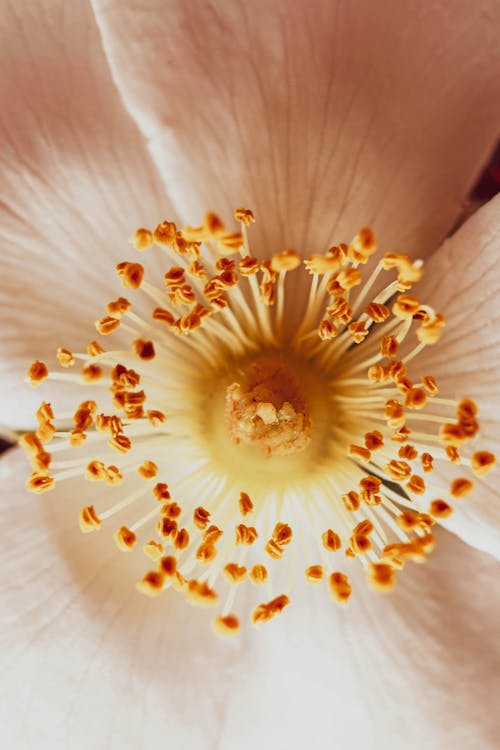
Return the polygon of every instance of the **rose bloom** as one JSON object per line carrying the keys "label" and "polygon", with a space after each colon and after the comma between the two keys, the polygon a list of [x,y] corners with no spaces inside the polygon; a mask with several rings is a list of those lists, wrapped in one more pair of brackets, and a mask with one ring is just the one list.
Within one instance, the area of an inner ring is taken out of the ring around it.
{"label": "rose bloom", "polygon": [[175,743],[187,749],[301,748],[332,743],[367,748],[494,748],[498,741],[499,588],[500,512],[494,465],[499,448],[498,323],[500,198],[493,199],[443,243],[463,213],[465,197],[494,145],[500,115],[497,2],[419,5],[409,3],[195,2],[112,0],[20,3],[2,6],[2,304],[1,417],[3,433],[23,445],[9,450],[0,460],[4,516],[2,532],[3,692],[2,735],[8,748],[138,748]]}

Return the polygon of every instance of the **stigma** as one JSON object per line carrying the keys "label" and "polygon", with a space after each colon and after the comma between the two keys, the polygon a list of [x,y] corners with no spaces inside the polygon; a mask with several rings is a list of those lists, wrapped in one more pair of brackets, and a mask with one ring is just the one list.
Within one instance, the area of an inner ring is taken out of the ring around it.
{"label": "stigma", "polygon": [[272,355],[259,362],[250,362],[244,374],[244,384],[233,383],[226,390],[226,419],[229,431],[236,444],[243,443],[262,447],[264,454],[270,457],[274,455],[286,455],[301,451],[306,448],[311,439],[312,425],[306,398],[292,371],[287,372],[283,364]]}
{"label": "stigma", "polygon": [[[78,518],[82,533],[109,532],[118,553],[143,554],[149,563],[136,586],[140,594],[153,597],[170,590],[190,604],[216,611],[211,622],[216,634],[233,635],[240,629],[242,588],[250,588],[254,602],[246,616],[256,627],[268,622],[292,604],[297,575],[328,595],[337,606],[347,604],[361,577],[374,592],[390,592],[407,564],[424,563],[435,544],[434,525],[445,521],[474,491],[474,480],[496,468],[495,454],[478,447],[480,431],[477,405],[467,397],[455,401],[441,396],[434,375],[418,368],[419,353],[441,341],[445,318],[412,292],[422,273],[422,263],[395,252],[378,257],[373,230],[363,227],[349,243],[333,246],[303,259],[298,251],[278,248],[268,259],[252,256],[248,229],[255,219],[251,210],[242,207],[234,212],[239,231],[228,230],[217,215],[208,213],[200,226],[180,228],[166,220],[153,229],[139,228],[130,239],[135,256],[116,265],[116,274],[123,291],[97,314],[94,336],[81,353],[60,345],[52,363],[34,361],[25,378],[35,388],[48,379],[73,383],[77,397],[74,411],[64,412],[43,401],[36,414],[38,428],[20,438],[33,468],[26,485],[34,493],[45,493],[70,478],[80,477],[85,501]],[[148,268],[148,255],[163,253],[166,269],[161,280]],[[457,474],[448,486],[439,477],[439,464],[452,464]],[[95,493],[96,482],[107,491]]]}

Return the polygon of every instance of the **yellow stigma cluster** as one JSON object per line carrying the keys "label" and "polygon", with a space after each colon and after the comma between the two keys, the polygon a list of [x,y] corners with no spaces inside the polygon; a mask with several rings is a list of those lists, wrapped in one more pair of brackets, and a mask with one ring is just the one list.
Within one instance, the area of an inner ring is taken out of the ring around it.
{"label": "yellow stigma cluster", "polygon": [[[113,348],[93,339],[82,353],[61,347],[55,352],[56,369],[36,360],[26,376],[33,387],[48,379],[70,381],[84,396],[73,413],[62,413],[43,401],[37,413],[38,428],[21,439],[32,466],[28,489],[41,494],[68,478],[81,477],[87,501],[79,515],[80,529],[87,534],[108,527],[120,552],[141,548],[151,565],[136,588],[145,595],[156,595],[171,587],[193,605],[220,608],[212,623],[217,634],[237,633],[240,621],[234,607],[242,583],[264,590],[250,612],[251,622],[260,626],[290,605],[297,568],[310,584],[325,587],[336,604],[347,603],[360,570],[374,591],[389,591],[406,562],[423,562],[434,546],[433,525],[453,513],[453,505],[473,490],[472,475],[482,476],[495,467],[495,455],[476,447],[479,426],[474,401],[441,399],[434,376],[414,370],[418,352],[440,339],[445,320],[411,292],[422,273],[421,263],[391,252],[376,261],[374,232],[364,227],[351,241],[302,260],[298,252],[285,249],[263,260],[250,255],[247,228],[255,219],[248,208],[234,212],[241,231],[228,231],[216,214],[207,214],[202,226],[179,228],[166,220],[154,230],[139,228],[130,241],[137,252],[164,251],[166,260],[162,284],[137,260],[120,262],[115,270],[127,294],[110,301],[95,325],[98,335],[119,342]],[[445,487],[434,469],[441,462],[454,464],[458,475]],[[92,499],[98,482],[110,496],[107,505]],[[290,286],[290,275],[302,274],[301,285]]]}

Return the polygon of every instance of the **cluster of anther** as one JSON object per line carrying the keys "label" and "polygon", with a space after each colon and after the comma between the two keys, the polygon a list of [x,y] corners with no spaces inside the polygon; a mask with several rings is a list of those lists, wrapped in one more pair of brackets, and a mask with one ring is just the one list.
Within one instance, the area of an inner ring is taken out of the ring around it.
{"label": "cluster of anther", "polygon": [[[105,521],[149,493],[148,483],[159,474],[159,460],[153,462],[148,441],[168,417],[148,396],[142,383],[163,381],[166,373],[157,363],[157,352],[170,357],[174,349],[162,347],[165,335],[178,346],[195,337],[195,351],[206,346],[215,362],[237,346],[245,363],[241,376],[225,392],[225,420],[234,442],[258,447],[269,456],[293,454],[306,448],[313,434],[308,401],[301,383],[276,354],[284,312],[284,278],[302,263],[296,251],[287,250],[260,262],[248,253],[245,228],[254,220],[250,210],[235,211],[242,232],[227,232],[219,218],[209,213],[201,227],[178,230],[173,222],[164,221],[153,231],[139,228],[131,241],[139,252],[158,245],[169,253],[169,264],[161,290],[146,280],[143,265],[125,260],[116,269],[125,289],[140,290],[154,302],[151,321],[142,321],[124,296],[111,301],[95,328],[106,337],[127,321],[149,334],[134,336],[129,353],[107,351],[93,340],[82,355],[60,347],[56,357],[63,372],[52,373],[44,362],[33,362],[26,379],[34,386],[51,377],[101,387],[106,379],[114,413],[103,413],[95,399],[84,400],[73,413],[71,429],[61,427],[68,415],[58,417],[44,401],[37,412],[38,429],[21,438],[34,469],[27,486],[34,492],[49,491],[55,483],[79,472],[86,480],[119,486],[127,473],[136,472],[147,485],[99,513],[91,503],[81,509],[79,521],[83,532],[97,531]],[[342,441],[334,444],[337,458],[346,456],[331,504],[333,528],[325,528],[324,512],[317,513],[323,528],[316,542],[324,563],[307,565],[305,579],[315,585],[324,580],[336,603],[345,604],[353,591],[347,574],[337,569],[339,557],[360,559],[372,589],[386,592],[394,586],[395,574],[407,561],[422,562],[434,544],[432,525],[453,513],[449,498],[435,497],[423,512],[418,502],[427,491],[425,476],[433,471],[436,460],[468,465],[480,477],[496,466],[494,454],[478,450],[469,457],[458,451],[478,433],[477,407],[467,398],[457,404],[438,397],[436,381],[428,374],[417,382],[409,377],[408,363],[425,346],[438,342],[445,319],[408,292],[421,275],[421,267],[403,255],[386,253],[363,288],[360,269],[376,251],[373,232],[363,228],[349,245],[339,245],[303,261],[312,278],[308,304],[291,348],[313,367],[320,360],[333,392],[326,394],[344,419]],[[257,586],[271,579],[268,565],[279,565],[295,538],[290,517],[276,522],[270,534],[263,519],[267,496],[250,498],[245,491],[218,504],[225,509],[225,522],[217,521],[217,508],[194,497],[181,504],[171,498],[167,482],[157,481],[152,490],[154,508],[130,527],[122,525],[113,533],[117,546],[125,552],[135,547],[142,535],[143,552],[156,564],[137,585],[140,591],[153,596],[170,587],[183,594],[190,604],[213,607],[220,599],[212,584],[223,577],[232,591],[214,625],[218,633],[234,633],[240,622],[231,609],[237,587],[246,580]],[[105,461],[103,456],[53,464],[53,453],[65,445],[76,450],[88,444],[115,454],[117,461]],[[258,605],[250,618],[257,625],[281,612],[291,599],[286,592]],[[396,270],[397,278],[373,298],[366,298],[378,273]],[[463,476],[453,480],[446,494],[458,500],[473,489],[470,478]],[[453,421],[426,411],[428,403],[457,410]],[[417,346],[402,354],[401,348],[415,321]],[[424,431],[425,420],[440,424],[436,434]],[[143,532],[155,520],[156,539]],[[78,360],[84,362],[78,376],[71,372]],[[253,553],[252,564],[244,564],[247,549]],[[46,447],[54,440],[57,448],[51,454]],[[168,334],[184,334],[181,342]],[[316,510],[311,493],[311,515]],[[224,353],[217,359],[217,345]]]}
{"label": "cluster of anther", "polygon": [[286,370],[285,365],[278,361],[267,361],[263,362],[252,362],[247,366],[244,383],[234,383],[226,389],[226,420],[229,431],[236,444],[242,443],[257,446],[268,456],[279,455],[286,455],[302,451],[310,443],[312,427],[307,400],[293,373]]}

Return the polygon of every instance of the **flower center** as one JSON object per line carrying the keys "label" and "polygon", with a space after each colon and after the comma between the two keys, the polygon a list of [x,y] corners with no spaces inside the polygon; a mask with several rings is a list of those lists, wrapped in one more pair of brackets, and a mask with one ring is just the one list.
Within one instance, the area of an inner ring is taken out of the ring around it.
{"label": "flower center", "polygon": [[242,378],[227,387],[225,393],[225,416],[228,429],[235,443],[257,447],[261,447],[266,457],[282,456],[301,452],[309,445],[313,428],[308,400],[303,387],[296,375],[277,355],[268,359],[250,362],[242,373]]}
{"label": "flower center", "polygon": [[[201,227],[179,229],[171,222],[163,222],[154,230],[138,229],[131,241],[140,252],[157,246],[168,254],[162,288],[140,263],[125,260],[115,268],[124,288],[142,293],[152,307],[148,320],[122,295],[107,304],[107,314],[95,323],[102,337],[127,333],[132,344],[108,349],[91,340],[85,352],[56,351],[61,372],[35,361],[26,378],[35,387],[46,379],[67,380],[86,392],[75,413],[59,412],[43,401],[37,413],[38,429],[20,439],[34,468],[27,487],[41,493],[70,477],[108,484],[111,498],[105,507],[83,506],[79,518],[82,532],[97,531],[112,518],[121,520],[113,538],[120,550],[129,552],[139,543],[154,566],[137,585],[141,592],[152,596],[172,587],[192,604],[222,607],[213,624],[218,633],[233,634],[240,625],[234,607],[239,585],[246,581],[257,587],[266,582],[267,600],[258,604],[250,616],[257,626],[282,612],[289,603],[299,560],[308,583],[325,582],[335,603],[346,604],[360,568],[375,591],[388,591],[394,586],[396,574],[409,561],[423,562],[434,545],[432,526],[452,513],[454,505],[474,488],[468,476],[459,476],[447,486],[432,474],[436,462],[452,463],[481,476],[495,467],[495,456],[487,451],[468,452],[468,443],[478,435],[477,406],[467,398],[457,402],[439,396],[435,379],[414,366],[420,350],[439,341],[445,319],[408,292],[421,275],[421,264],[396,253],[385,254],[363,282],[361,269],[376,251],[373,233],[364,228],[350,241],[302,261],[297,251],[287,250],[260,261],[250,255],[247,228],[254,215],[245,208],[235,211],[242,232],[227,232],[219,218],[209,213]],[[303,264],[303,297],[286,295],[288,277]],[[289,323],[299,308],[300,322],[295,328]],[[67,372],[79,362],[83,365],[79,374]],[[390,276],[385,286],[378,283],[384,273]]]}

